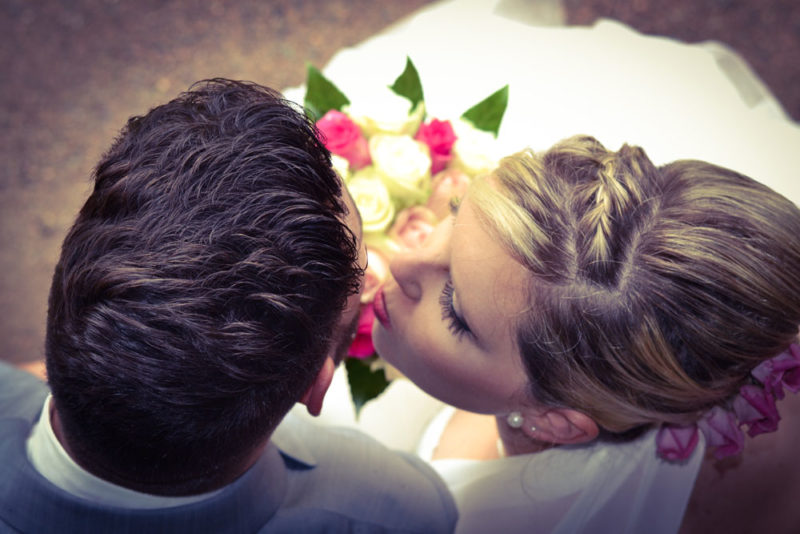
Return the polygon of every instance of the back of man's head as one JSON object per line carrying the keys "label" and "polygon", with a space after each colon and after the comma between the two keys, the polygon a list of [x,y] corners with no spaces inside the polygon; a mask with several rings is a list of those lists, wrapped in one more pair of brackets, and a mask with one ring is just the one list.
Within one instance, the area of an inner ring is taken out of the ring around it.
{"label": "back of man's head", "polygon": [[66,238],[52,283],[47,326],[47,371],[60,421],[70,452],[83,465],[104,478],[137,488],[162,487],[176,493],[203,491],[227,470],[253,453],[312,382],[334,338],[336,325],[347,297],[357,289],[359,271],[355,238],[345,224],[340,180],[330,166],[330,158],[305,115],[267,88],[242,82],[212,80],[198,84],[174,100],[130,121],[96,169],[94,190]]}

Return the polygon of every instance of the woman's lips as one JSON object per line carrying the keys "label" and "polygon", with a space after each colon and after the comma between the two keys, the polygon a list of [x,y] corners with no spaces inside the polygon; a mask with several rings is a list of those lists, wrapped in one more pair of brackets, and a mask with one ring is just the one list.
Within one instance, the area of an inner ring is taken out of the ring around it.
{"label": "woman's lips", "polygon": [[384,296],[383,287],[381,287],[376,292],[373,303],[375,316],[384,328],[390,329],[391,323],[387,309]]}

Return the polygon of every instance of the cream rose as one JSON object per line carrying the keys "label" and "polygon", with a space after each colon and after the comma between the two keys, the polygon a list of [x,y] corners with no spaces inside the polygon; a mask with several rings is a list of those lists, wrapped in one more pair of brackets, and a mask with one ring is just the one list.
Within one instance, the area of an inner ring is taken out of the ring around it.
{"label": "cream rose", "polygon": [[412,204],[425,202],[430,190],[430,171],[431,161],[428,148],[424,143],[417,141],[406,135],[378,134],[369,139],[369,148],[373,160],[374,168],[385,184],[395,203],[396,208],[400,209]]}
{"label": "cream rose", "polygon": [[497,166],[501,157],[500,148],[495,138],[491,133],[476,129],[471,123],[463,119],[457,121],[453,124],[457,139],[453,146],[454,157],[453,165],[462,170],[471,177],[492,172]]}
{"label": "cream rose", "polygon": [[419,103],[412,109],[410,101],[406,98],[398,95],[388,88],[380,88],[361,97],[354,98],[350,105],[344,106],[343,111],[359,126],[366,137],[381,133],[402,134],[411,136],[416,133],[422,120],[425,110],[423,101]]}
{"label": "cream rose", "polygon": [[349,170],[349,164],[348,160],[342,157],[335,154],[331,154],[331,160],[333,169],[340,175],[343,181],[347,182],[350,178],[351,174]]}
{"label": "cream rose", "polygon": [[395,209],[388,190],[381,179],[377,175],[372,167],[368,167],[353,174],[347,184],[348,189],[361,215],[365,240],[371,235],[381,235],[392,221],[395,215]]}

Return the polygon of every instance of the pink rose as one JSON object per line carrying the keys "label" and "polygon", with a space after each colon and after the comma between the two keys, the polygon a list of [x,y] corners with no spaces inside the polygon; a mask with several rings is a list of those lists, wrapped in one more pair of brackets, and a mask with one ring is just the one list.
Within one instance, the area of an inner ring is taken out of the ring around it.
{"label": "pink rose", "polygon": [[760,364],[750,373],[757,379],[778,399],[784,398],[785,394],[782,387],[784,386],[796,394],[800,389],[800,346],[792,344],[788,350]]}
{"label": "pink rose", "polygon": [[748,424],[748,435],[752,437],[762,433],[772,432],[777,430],[780,418],[773,395],[761,387],[753,385],[746,385],[741,387],[739,395],[734,399],[733,408],[741,424]]}
{"label": "pink rose", "polygon": [[424,143],[429,147],[432,164],[431,167],[431,174],[435,174],[446,168],[453,156],[452,149],[453,145],[457,138],[450,121],[441,121],[437,119],[432,119],[429,123],[420,125],[416,135],[415,139]]}
{"label": "pink rose", "polygon": [[358,126],[344,113],[334,110],[330,110],[320,119],[316,123],[325,147],[333,153],[347,159],[352,169],[357,170],[366,166],[371,162],[367,141]]}
{"label": "pink rose", "polygon": [[421,247],[426,238],[432,233],[435,226],[438,222],[436,215],[428,208],[424,206],[413,206],[403,210],[398,214],[394,223],[387,233],[388,237],[397,243],[402,249],[411,250]]}
{"label": "pink rose", "polygon": [[718,459],[738,454],[743,450],[744,444],[744,435],[738,425],[735,415],[719,406],[716,406],[698,421],[698,427],[703,433],[709,447],[715,447],[714,455]]}
{"label": "pink rose", "polygon": [[375,316],[372,302],[362,306],[360,313],[356,335],[348,350],[348,356],[362,359],[372,356],[375,352],[374,346],[372,342],[372,328]]}
{"label": "pink rose", "polygon": [[373,300],[378,288],[384,283],[388,276],[389,272],[389,262],[385,255],[381,252],[368,246],[367,251],[368,265],[365,273],[364,288],[361,297],[361,303],[371,303]]}
{"label": "pink rose", "polygon": [[469,188],[470,180],[469,176],[459,169],[455,168],[450,168],[434,176],[432,183],[432,192],[425,205],[434,212],[439,220],[446,218],[451,212],[450,203],[453,198],[461,199]]}
{"label": "pink rose", "polygon": [[678,461],[687,459],[695,449],[699,439],[698,427],[694,424],[685,426],[666,424],[661,426],[656,437],[657,452],[661,457],[671,461]]}

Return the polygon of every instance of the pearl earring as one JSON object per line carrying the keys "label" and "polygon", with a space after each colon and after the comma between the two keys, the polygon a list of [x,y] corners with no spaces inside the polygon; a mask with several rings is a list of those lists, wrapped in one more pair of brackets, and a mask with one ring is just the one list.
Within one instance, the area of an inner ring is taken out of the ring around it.
{"label": "pearl earring", "polygon": [[512,411],[507,417],[507,423],[510,427],[515,428],[520,428],[523,423],[523,418],[520,412],[516,411]]}

